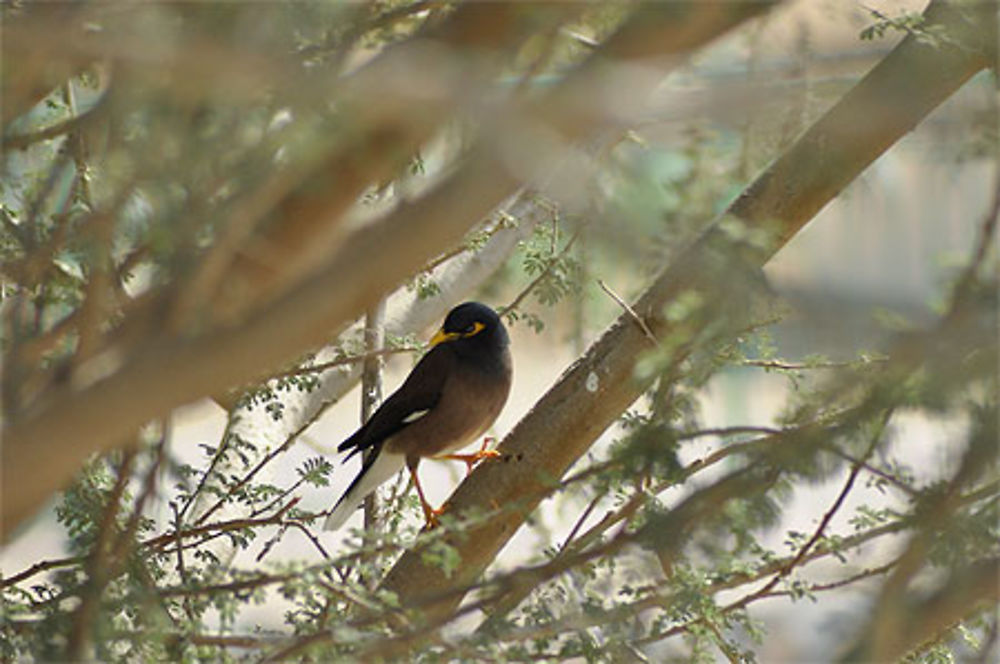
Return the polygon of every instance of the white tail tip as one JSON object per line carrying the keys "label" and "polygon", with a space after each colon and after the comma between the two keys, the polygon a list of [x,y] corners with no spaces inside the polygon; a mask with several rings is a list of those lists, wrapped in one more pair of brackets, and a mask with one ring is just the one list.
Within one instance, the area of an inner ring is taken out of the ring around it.
{"label": "white tail tip", "polygon": [[356,478],[338,501],[333,510],[328,516],[323,525],[324,530],[336,530],[342,527],[359,506],[366,496],[405,467],[405,456],[384,452],[379,453],[373,464],[366,470],[362,470],[360,475]]}

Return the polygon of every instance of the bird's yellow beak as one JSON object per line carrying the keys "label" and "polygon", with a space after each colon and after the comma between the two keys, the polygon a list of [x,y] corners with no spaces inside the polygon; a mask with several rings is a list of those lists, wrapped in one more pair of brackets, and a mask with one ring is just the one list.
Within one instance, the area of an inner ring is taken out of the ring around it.
{"label": "bird's yellow beak", "polygon": [[471,337],[485,329],[485,325],[477,321],[478,322],[474,322],[470,330],[464,333],[460,332],[446,332],[442,326],[432,338],[429,343],[431,348],[441,343],[464,337]]}
{"label": "bird's yellow beak", "polygon": [[450,341],[461,336],[459,333],[452,332],[450,333],[441,328],[436,333],[431,339],[429,343],[431,348],[443,342]]}

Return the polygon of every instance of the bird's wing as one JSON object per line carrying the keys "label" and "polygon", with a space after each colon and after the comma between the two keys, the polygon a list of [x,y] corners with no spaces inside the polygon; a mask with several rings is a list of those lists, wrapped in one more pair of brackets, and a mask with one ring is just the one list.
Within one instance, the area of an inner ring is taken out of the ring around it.
{"label": "bird's wing", "polygon": [[360,451],[380,445],[387,439],[427,413],[438,403],[446,377],[454,360],[453,354],[444,346],[434,346],[417,364],[399,389],[386,399],[364,426],[338,446],[338,451],[352,450],[347,458]]}
{"label": "bird's wing", "polygon": [[383,452],[382,446],[386,439],[398,432],[427,413],[438,403],[445,378],[454,356],[446,349],[436,346],[420,360],[397,391],[393,393],[358,431],[338,446],[338,451],[352,450],[347,458],[363,450],[371,449],[372,453],[366,458],[358,475],[340,498],[324,524],[325,529],[334,530],[340,527],[354,511],[365,496],[405,466],[405,459],[402,455]]}

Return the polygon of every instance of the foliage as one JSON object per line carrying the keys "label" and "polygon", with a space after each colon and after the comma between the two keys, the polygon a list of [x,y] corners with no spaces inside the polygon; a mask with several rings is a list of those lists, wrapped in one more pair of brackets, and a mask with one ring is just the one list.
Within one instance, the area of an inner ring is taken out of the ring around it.
{"label": "foliage", "polygon": [[921,14],[914,12],[903,12],[895,17],[891,17],[877,10],[868,8],[868,11],[874,20],[874,22],[860,31],[859,36],[860,40],[871,40],[883,38],[888,31],[896,31],[906,34],[914,34],[920,31],[924,25],[924,19]]}
{"label": "foliage", "polygon": [[[996,270],[995,205],[937,309],[904,327],[886,319],[877,350],[856,347],[844,358],[788,351],[785,327],[771,318],[734,332],[735,315],[693,291],[679,294],[664,317],[697,333],[678,339],[654,339],[634,370],[654,384],[567,478],[550,478],[547,501],[527,526],[538,550],[516,564],[498,564],[466,588],[472,594],[445,627],[425,621],[426,604],[406,604],[379,584],[405,549],[460,579],[459,544],[475,537],[476,527],[518,506],[500,505],[420,532],[416,499],[399,483],[381,493],[376,527],[351,531],[335,550],[319,531],[324,515],[302,507],[303,497],[328,491],[336,468],[326,456],[305,457],[287,474],[272,473],[325,408],[281,440],[247,433],[239,419],[263,411],[272,423],[286,423],[299,400],[322,394],[324,376],[373,356],[351,333],[232,393],[229,424],[220,440],[202,441],[193,455],[176,448],[166,423],[151,423],[126,443],[111,441],[82,468],[55,508],[67,555],[4,571],[0,655],[4,660],[195,661],[714,661],[755,662],[775,632],[757,610],[766,599],[804,613],[855,591],[871,605],[876,638],[905,619],[934,627],[903,661],[950,662],[996,650],[996,597],[976,592],[979,570],[1000,560]],[[84,383],[132,339],[171,331],[192,337],[209,321],[238,326],[245,287],[199,271],[210,250],[280,226],[277,217],[247,221],[245,209],[274,202],[272,187],[299,185],[329,146],[354,148],[357,168],[378,144],[355,144],[366,113],[331,95],[330,81],[452,15],[455,3],[382,1],[364,4],[208,5],[181,11],[167,5],[90,15],[93,34],[116,33],[122,25],[194,39],[229,77],[199,78],[197,61],[178,74],[124,58],[108,86],[102,64],[71,72],[35,106],[4,128],[5,158],[0,197],[4,358],[4,416],[27,409],[49,385]],[[505,321],[526,324],[547,343],[570,311],[580,339],[620,314],[623,298],[593,282],[620,278],[632,290],[683,249],[737,194],[749,134],[701,121],[686,124],[680,140],[665,145],[632,128],[587,153],[598,173],[586,195],[586,215],[533,191],[532,204],[545,213],[484,290],[503,298]],[[592,6],[510,43],[501,72],[527,98],[577,65],[629,17],[630,5]],[[468,148],[436,135],[398,159],[392,175],[359,191],[349,206],[360,226],[387,201],[410,204],[390,183],[432,188],[435,176],[464,167]],[[779,383],[784,402],[773,422],[718,423],[700,405],[725,380]],[[442,292],[437,269],[455,257],[487,253],[492,238],[525,222],[499,210],[402,285],[426,303]],[[907,456],[915,418],[945,424],[927,444],[941,453],[940,468],[920,468]],[[876,21],[860,37],[871,40],[893,30],[928,36],[920,17],[889,18],[872,9]],[[736,301],[768,290],[762,279],[727,264],[722,272]],[[278,67],[268,86],[245,85],[243,58],[263,54],[251,67]],[[416,335],[389,336],[379,354],[418,352]],[[154,300],[157,284],[188,285],[189,303]],[[274,247],[262,241],[239,256],[265,267]],[[453,137],[476,120],[467,108],[439,132]],[[194,292],[208,282],[224,294],[216,311]],[[795,498],[817,495],[805,521],[790,508]],[[283,625],[260,627],[257,615],[280,606]],[[153,312],[144,327],[129,327],[132,313]],[[267,303],[272,283],[250,291]],[[752,243],[734,222],[729,234]],[[124,345],[101,346],[105,334]]]}

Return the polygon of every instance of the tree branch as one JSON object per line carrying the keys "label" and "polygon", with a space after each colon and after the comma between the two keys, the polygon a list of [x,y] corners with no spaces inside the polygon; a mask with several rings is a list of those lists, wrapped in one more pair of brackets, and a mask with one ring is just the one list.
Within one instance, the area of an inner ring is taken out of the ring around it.
{"label": "tree branch", "polygon": [[[908,37],[744,191],[728,212],[754,230],[768,230],[770,241],[756,247],[741,247],[744,259],[758,268],[798,231],[852,179],[977,71],[992,64],[990,32],[993,21],[988,8],[978,7],[980,21],[967,21],[945,2],[936,1],[926,10],[929,23],[940,26],[962,46],[942,45],[935,47]],[[460,485],[448,503],[453,514],[485,509],[491,504],[522,504],[517,512],[504,514],[450,541],[463,563],[449,578],[437,567],[424,563],[419,549],[404,554],[387,576],[382,587],[397,593],[402,603],[410,605],[436,597],[445,598],[428,608],[428,620],[440,621],[453,612],[462,597],[449,596],[449,589],[463,586],[481,574],[535,506],[545,484],[560,476],[648,385],[634,377],[635,358],[647,347],[648,341],[629,316],[623,314],[561,378],[511,432],[498,448],[506,462],[482,464]],[[667,266],[634,306],[660,340],[679,330],[660,316],[666,305],[690,290],[707,294],[704,299],[723,298],[726,282],[718,279],[719,246],[727,246],[725,226],[721,221],[711,226],[677,261]]]}

